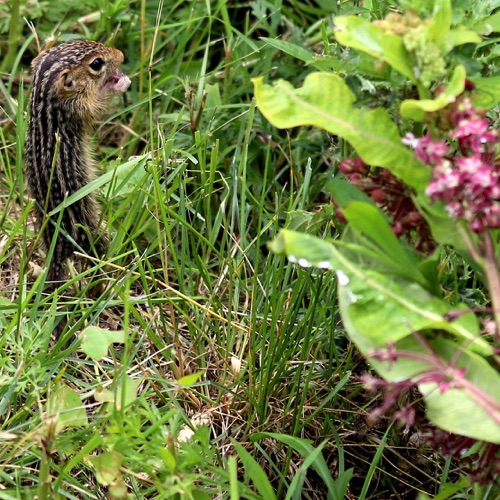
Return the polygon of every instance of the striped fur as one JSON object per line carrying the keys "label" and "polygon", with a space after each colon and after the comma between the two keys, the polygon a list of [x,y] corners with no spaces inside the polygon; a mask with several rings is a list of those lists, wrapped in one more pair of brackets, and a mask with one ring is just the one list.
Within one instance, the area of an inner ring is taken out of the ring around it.
{"label": "striped fur", "polygon": [[[91,134],[95,125],[106,113],[107,105],[113,95],[126,89],[131,81],[116,70],[123,61],[123,54],[119,51],[99,43],[85,40],[76,40],[58,45],[41,53],[32,63],[33,79],[30,101],[30,114],[25,153],[25,168],[29,189],[36,201],[37,221],[39,229],[44,225],[43,238],[46,248],[50,247],[55,234],[55,224],[61,214],[55,214],[51,220],[45,221],[46,216],[66,198],[84,186],[93,179],[93,162],[89,147]],[[100,231],[99,225],[100,213],[98,204],[94,196],[89,195],[67,207],[62,214],[61,226],[48,272],[47,281],[52,282],[65,280],[64,264],[73,254],[76,245],[85,251],[89,251],[91,244],[87,235],[97,236]]]}

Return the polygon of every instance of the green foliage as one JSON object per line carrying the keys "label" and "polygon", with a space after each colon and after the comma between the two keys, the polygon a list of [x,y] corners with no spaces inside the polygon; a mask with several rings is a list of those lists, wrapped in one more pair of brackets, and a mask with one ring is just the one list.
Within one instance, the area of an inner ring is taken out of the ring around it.
{"label": "green foliage", "polygon": [[259,433],[252,436],[252,441],[257,441],[267,437],[273,438],[286,444],[302,455],[306,459],[301,468],[292,480],[287,494],[287,498],[299,498],[302,490],[306,470],[310,466],[314,468],[327,486],[328,494],[329,499],[341,498],[345,496],[347,489],[347,484],[353,472],[351,469],[342,473],[336,481],[333,480],[331,473],[321,453],[326,442],[323,442],[318,448],[314,448],[309,441],[292,436],[282,435],[271,433]]}
{"label": "green foliage", "polygon": [[[401,42],[369,27],[395,9],[394,2],[262,1],[249,2],[117,2],[16,2],[0,7],[2,14],[2,80],[0,88],[0,429],[0,478],[2,498],[248,498],[356,498],[361,494],[381,498],[424,490],[434,497],[442,482],[457,485],[464,496],[472,490],[456,469],[448,476],[441,458],[408,445],[401,432],[366,431],[364,420],[375,402],[361,391],[356,375],[363,369],[358,352],[345,333],[353,332],[339,312],[365,333],[369,330],[351,301],[351,288],[336,284],[329,269],[300,269],[265,247],[283,227],[326,238],[339,237],[329,196],[334,165],[358,146],[368,161],[381,162],[422,192],[430,174],[399,141],[401,134],[393,114],[404,100],[412,119],[457,94],[472,63],[465,45],[435,40],[445,58],[460,62],[442,97],[417,103],[394,94],[413,58]],[[124,68],[133,83],[95,133],[96,179],[53,211],[55,220],[68,205],[92,192],[100,194],[109,241],[108,255],[82,255],[69,280],[50,292],[44,288],[44,257],[24,186],[22,154],[27,123],[30,62],[47,39],[60,35],[61,40],[77,36],[105,41],[125,52]],[[392,326],[403,311],[427,325],[446,327],[451,338],[471,338],[479,328],[468,314],[449,324],[442,317],[459,302],[485,302],[471,269],[456,257],[438,265],[419,259],[407,245],[396,244],[381,213],[353,205],[347,212],[353,231],[342,249],[304,239],[307,262],[331,265],[333,247],[339,267],[344,250],[367,307],[378,298],[363,280],[370,265],[372,276],[397,277],[395,291],[388,283],[381,291],[390,297]],[[386,65],[378,67],[367,53],[344,49],[336,40],[333,21],[368,31]],[[484,381],[484,390],[495,380],[481,355],[491,346],[477,339],[460,358]],[[473,79],[485,99],[496,99],[495,77],[486,71],[494,55],[482,46]],[[427,411],[436,422],[461,418],[461,410],[429,391],[426,395]],[[255,106],[252,80],[276,111],[293,130],[281,132],[260,115],[267,113],[258,96]],[[465,32],[482,30],[495,17],[478,3]],[[448,243],[457,235],[444,233],[444,210],[423,203]],[[345,193],[345,203],[367,200],[335,179],[333,189]],[[454,302],[437,293],[437,273],[446,274]],[[453,7],[449,34],[465,18],[466,6]],[[262,84],[261,75],[290,79],[275,87]],[[414,7],[432,19],[432,2],[420,2]],[[399,343],[409,343],[408,331],[398,325]],[[310,73],[315,68],[338,71],[339,75]],[[321,127],[339,136],[339,140],[306,125]],[[57,340],[52,333],[58,323],[63,331]],[[433,456],[426,466],[414,457]],[[429,318],[424,306],[437,303]],[[483,415],[477,407],[469,410],[475,418]],[[421,302],[410,308],[414,292]],[[21,16],[34,24],[32,32]],[[404,370],[400,361],[393,374]]]}
{"label": "green foliage", "polygon": [[262,78],[254,79],[255,95],[259,109],[268,120],[278,127],[283,128],[305,125],[313,125],[324,129],[345,139],[354,147],[365,162],[386,167],[392,170],[410,185],[421,189],[427,184],[429,177],[428,170],[419,162],[413,158],[413,152],[402,144],[398,130],[387,112],[380,108],[373,110],[361,109],[354,106],[354,96],[340,76],[328,73],[312,73],[306,79],[302,88],[294,90],[288,82],[280,80],[272,86],[264,84]]}
{"label": "green foliage", "polygon": [[105,330],[101,328],[93,326],[89,326],[82,332],[81,343],[82,351],[88,356],[95,361],[101,360],[107,353],[110,345],[115,342],[124,343],[124,331],[119,331],[117,332]]}
{"label": "green foliage", "polygon": [[[334,243],[309,235],[283,229],[270,246],[271,250],[302,266],[336,271],[339,303],[343,323],[350,337],[377,372],[390,382],[412,381],[419,389],[427,408],[426,416],[436,425],[453,433],[496,444],[500,443],[500,404],[498,360],[494,356],[494,340],[482,337],[478,319],[465,303],[444,298],[438,284],[425,269],[428,264],[411,249],[401,244],[385,217],[371,200],[367,201],[354,190],[341,192],[342,183],[333,181],[329,186],[332,192],[339,195],[337,203],[348,225],[342,238]],[[459,252],[467,253],[481,267],[490,288],[492,308],[496,308],[500,298],[498,282],[497,230],[476,244],[476,235],[468,235],[465,229],[452,229],[448,214],[430,201],[426,193],[429,176],[427,169],[403,144],[402,137],[406,131],[423,130],[412,121],[428,123],[432,133],[430,114],[443,109],[465,91],[466,67],[453,64],[453,50],[462,45],[481,42],[481,36],[463,26],[452,27],[452,3],[448,0],[436,0],[431,7],[426,4],[427,15],[422,20],[413,12],[389,14],[380,22],[357,16],[335,17],[336,40],[341,44],[364,52],[381,64],[386,64],[417,88],[420,99],[402,99],[398,113],[378,107],[370,110],[355,105],[355,97],[341,77],[329,72],[316,72],[308,75],[301,88],[296,89],[287,81],[279,80],[272,85],[264,84],[263,78],[254,79],[255,98],[260,111],[273,125],[282,128],[310,125],[324,129],[345,139],[365,163],[373,167],[384,167],[413,189],[420,209],[425,216],[437,241],[454,245]],[[431,100],[431,88],[439,83],[447,86]],[[493,247],[489,254],[478,255],[489,243]],[[498,330],[500,316],[494,310],[493,320]],[[448,339],[442,332],[450,333],[453,340]]]}
{"label": "green foliage", "polygon": [[[477,337],[478,325],[473,313],[464,314],[452,322],[446,319],[446,314],[456,310],[469,310],[463,303],[451,306],[441,299],[434,297],[409,279],[395,278],[392,270],[380,272],[372,271],[378,264],[364,254],[363,262],[352,261],[332,244],[310,235],[282,230],[270,247],[274,252],[287,254],[292,261],[300,265],[331,269],[337,272],[340,309],[344,325],[351,338],[377,371],[388,380],[397,381],[416,376],[420,373],[432,370],[433,366],[425,357],[426,351],[412,335],[415,330],[445,330],[468,341],[469,347],[461,353],[456,366],[467,370],[467,379],[477,385],[477,389],[496,401],[500,399],[498,372],[473,350],[487,356],[492,354],[492,346]],[[496,443],[500,442],[497,411],[490,407],[490,403],[478,404],[478,398],[473,388],[468,386],[444,392],[437,391],[435,385],[424,380],[418,387],[425,396],[428,418],[449,431]],[[373,352],[386,346],[388,341],[394,341],[396,351],[420,353],[421,361],[403,358],[395,360],[388,365],[373,358]],[[432,347],[449,363],[455,353],[454,343],[442,338],[438,338],[431,342]],[[400,242],[393,242],[394,252]],[[354,259],[358,252],[352,252]]]}

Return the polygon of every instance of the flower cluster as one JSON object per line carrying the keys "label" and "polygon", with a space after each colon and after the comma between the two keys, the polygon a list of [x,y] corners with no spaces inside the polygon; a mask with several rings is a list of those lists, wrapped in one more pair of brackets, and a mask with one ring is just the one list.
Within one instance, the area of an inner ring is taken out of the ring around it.
{"label": "flower cluster", "polygon": [[422,19],[414,13],[410,12],[403,14],[392,12],[386,16],[386,18],[377,22],[377,23],[385,32],[397,35],[401,37],[405,48],[413,57],[415,63],[413,64],[415,77],[419,79],[425,87],[429,87],[432,83],[444,74],[446,70],[446,66],[440,48],[434,43],[429,35],[430,19]]}
{"label": "flower cluster", "polygon": [[[409,240],[416,234],[415,248],[420,251],[427,252],[434,250],[435,243],[430,236],[429,227],[412,200],[410,188],[396,177],[388,170],[384,168],[373,168],[365,163],[360,157],[343,159],[339,164],[339,169],[349,182],[368,195],[392,220],[392,228],[397,237],[404,236]],[[341,211],[337,210],[337,216],[343,221]]]}
{"label": "flower cluster", "polygon": [[496,158],[496,147],[498,143],[498,132],[490,127],[489,121],[482,112],[473,107],[469,98],[465,96],[459,99],[444,111],[446,119],[440,122],[449,124],[448,141],[435,139],[427,132],[423,137],[417,138],[408,133],[402,142],[414,148],[416,156],[424,163],[433,166],[431,182],[427,188],[426,193],[434,201],[438,200],[446,203],[446,209],[450,217],[466,219],[472,231],[480,234],[486,230],[500,228],[500,162]]}

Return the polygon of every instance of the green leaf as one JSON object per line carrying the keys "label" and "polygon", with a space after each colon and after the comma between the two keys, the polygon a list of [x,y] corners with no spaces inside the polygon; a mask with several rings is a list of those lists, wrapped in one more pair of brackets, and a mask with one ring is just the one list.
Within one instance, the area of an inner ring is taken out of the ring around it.
{"label": "green leaf", "polygon": [[79,395],[63,383],[60,383],[53,392],[49,395],[47,403],[48,417],[57,417],[56,432],[61,432],[64,428],[83,427],[88,426],[88,419],[84,405]]}
{"label": "green leaf", "polygon": [[108,486],[115,482],[120,474],[120,469],[123,458],[121,454],[115,451],[108,451],[94,457],[90,457],[90,460],[96,470],[96,478],[99,484],[104,486]]}
{"label": "green leaf", "polygon": [[118,178],[126,180],[132,174],[135,169],[142,169],[149,156],[148,154],[136,157],[126,162],[114,169],[104,174],[86,185],[68,197],[53,210],[49,214],[49,216],[53,216],[63,209],[88,195],[114,179]]}
{"label": "green leaf", "polygon": [[212,84],[206,83],[205,86],[206,95],[207,95],[205,106],[205,109],[211,109],[215,108],[215,109],[219,108],[222,104],[222,100],[219,83]]}
{"label": "green leaf", "polygon": [[[452,389],[442,394],[436,383],[419,384],[419,390],[423,394],[427,410],[427,417],[438,426],[451,432],[481,440],[498,443],[500,439],[500,427],[497,422],[500,417],[500,377],[497,371],[490,366],[481,355],[465,347],[457,358],[457,349],[461,349],[457,343],[439,337],[434,340],[427,340],[433,350],[446,360],[455,363],[456,368],[466,368],[466,378],[496,401],[496,409],[491,405],[487,408],[481,407],[468,391]],[[410,357],[401,357],[389,365],[370,356],[373,350],[381,347],[377,341],[361,332],[354,325],[355,314],[350,309],[352,294],[349,289],[341,288],[339,292],[339,305],[343,324],[349,336],[379,375],[391,382],[399,382],[413,377],[422,372],[427,372],[434,369],[432,363],[423,361],[429,354],[414,336],[408,336],[396,342],[395,347],[396,351],[410,353],[422,356],[421,361]],[[496,417],[491,416],[496,410]]]}
{"label": "green leaf", "polygon": [[[320,457],[322,449],[327,441],[324,441],[319,447],[312,450],[308,455],[304,457],[304,461],[297,470],[291,482],[290,482],[285,500],[300,500],[303,496],[303,487],[307,472],[308,468]],[[331,493],[329,496],[332,497]]]}
{"label": "green leaf", "polygon": [[[122,165],[112,166],[107,175],[112,172],[115,172],[115,174],[105,190],[105,196],[110,199],[113,199],[119,196],[126,196],[131,193],[136,192],[138,188],[144,184],[144,180],[149,176],[149,174],[144,167],[146,162],[137,162],[136,165],[130,168],[120,168]],[[131,161],[138,161],[135,159]]]}
{"label": "green leaf", "polygon": [[351,183],[340,177],[337,176],[325,184],[324,190],[332,196],[339,207],[342,208],[346,207],[351,201],[359,201],[376,206],[375,202],[364,192],[359,189]]}
{"label": "green leaf", "polygon": [[418,284],[404,279],[397,280],[392,277],[388,278],[379,272],[357,268],[354,273],[346,269],[345,273],[348,280],[346,286],[352,299],[347,313],[351,316],[354,327],[365,336],[373,340],[381,346],[386,344],[390,341],[396,341],[409,335],[414,331],[418,331],[426,329],[442,329],[461,337],[472,341],[478,333],[478,326],[473,313],[462,316],[454,322],[450,323],[446,315],[458,308],[452,307],[444,301],[433,296]]}
{"label": "green leaf", "polygon": [[288,229],[314,234],[320,230],[325,228],[325,226],[331,224],[334,213],[334,209],[333,205],[325,205],[313,212],[302,210],[294,210],[288,213],[286,228]]}
{"label": "green leaf", "polygon": [[421,195],[415,198],[415,202],[420,212],[430,226],[433,238],[439,243],[452,245],[457,251],[467,251],[466,246],[457,228],[457,224],[452,223],[449,216],[444,207],[444,203],[437,202],[431,204],[427,195]]}
{"label": "green leaf", "polygon": [[109,346],[113,343],[125,343],[125,335],[123,331],[111,331],[95,326],[89,326],[81,334],[82,341],[81,342],[81,348],[85,354],[95,361],[101,360],[108,352]]}
{"label": "green leaf", "polygon": [[337,270],[339,296],[344,298],[343,321],[349,320],[362,337],[370,340],[370,347],[384,347],[389,340],[396,341],[409,335],[414,331],[430,328],[445,330],[458,338],[470,341],[470,348],[487,355],[492,355],[492,348],[486,341],[478,336],[479,328],[476,316],[471,313],[462,315],[452,323],[448,319],[449,313],[458,309],[468,310],[467,306],[452,306],[445,301],[433,295],[419,284],[407,279],[390,277],[369,268],[365,268],[350,260],[331,243],[312,236],[282,229],[269,248],[276,253],[284,253],[290,260],[304,267],[314,267]]}
{"label": "green leaf", "polygon": [[491,108],[500,102],[500,76],[493,76],[495,77],[483,78],[470,78],[476,87],[476,91],[472,98],[475,106],[486,108]]}
{"label": "green leaf", "polygon": [[378,248],[380,255],[385,261],[389,260],[395,271],[404,276],[409,277],[422,284],[427,284],[424,276],[419,272],[417,267],[419,262],[415,255],[403,247],[398,239],[395,235],[384,216],[378,208],[372,205],[361,202],[353,201],[343,209],[343,214],[353,227],[359,231],[364,235]]}
{"label": "green leaf", "polygon": [[463,389],[451,388],[443,393],[436,389],[435,384],[419,384],[419,391],[424,395],[427,408],[427,415],[437,426],[458,434],[470,436],[480,440],[500,444],[500,373],[488,363],[486,359],[474,352],[466,351],[457,357],[457,344],[447,339],[439,338],[429,343],[442,359],[451,360],[457,359],[455,367],[465,369],[465,378],[492,400],[491,402],[487,401],[475,391]]}
{"label": "green leaf", "polygon": [[364,483],[359,496],[359,500],[365,500],[367,493],[374,475],[379,464],[383,456],[383,452],[387,443],[387,439],[392,427],[392,423],[386,431],[384,435],[378,445],[377,450],[374,456],[370,465],[369,469],[366,474]]}
{"label": "green leaf", "polygon": [[242,445],[233,439],[231,439],[237,453],[240,458],[245,470],[245,474],[248,474],[258,492],[262,495],[262,498],[272,500],[277,499],[274,491],[265,472],[258,463]]}
{"label": "green leaf", "polygon": [[334,494],[336,490],[335,484],[328,466],[322,454],[315,454],[315,449],[312,445],[310,440],[299,438],[292,436],[267,432],[262,432],[251,435],[251,441],[254,442],[266,438],[275,439],[291,447],[305,458],[306,458],[314,454],[314,459],[311,464],[312,467],[324,481],[328,489],[328,498],[334,499],[335,498]]}
{"label": "green leaf", "polygon": [[334,18],[334,24],[339,29],[335,33],[336,40],[343,45],[354,48],[366,53],[375,58],[386,62],[394,69],[415,83],[416,81],[412,68],[411,58],[405,48],[402,40],[399,36],[385,32],[381,27],[360,17],[354,16],[339,16]]}
{"label": "green leaf", "polygon": [[426,113],[437,111],[444,108],[449,104],[455,101],[456,97],[464,91],[466,72],[464,67],[460,65],[455,68],[455,69],[451,78],[445,90],[434,99],[412,100],[406,100],[401,104],[400,111],[402,116],[417,121],[422,121],[424,118]]}
{"label": "green leaf", "polygon": [[204,372],[205,371],[201,370],[185,376],[177,380],[178,384],[184,387],[190,387],[198,382],[198,380],[203,376]]}
{"label": "green leaf", "polygon": [[470,31],[464,27],[460,27],[452,30],[447,34],[444,44],[446,48],[445,51],[447,52],[451,51],[454,47],[466,44],[473,43],[477,44],[481,43],[482,39],[476,32]]}
{"label": "green leaf", "polygon": [[386,167],[408,184],[418,190],[423,190],[428,184],[430,173],[428,168],[414,158],[413,151],[402,144],[398,129],[386,110],[379,108],[370,110],[354,107],[354,96],[341,78],[334,74],[318,72],[310,74],[306,79],[302,88],[294,89],[288,81],[280,80],[271,86],[264,83],[261,77],[253,80],[257,105],[264,116],[274,125],[281,128],[310,125],[322,128],[347,140],[353,146],[364,161],[370,165]]}
{"label": "green leaf", "polygon": [[447,54],[447,50],[444,50],[444,41],[450,31],[451,21],[451,13],[452,13],[450,0],[435,0],[432,17],[427,31],[429,40],[435,43],[440,48],[443,55]]}
{"label": "green leaf", "polygon": [[323,269],[337,269],[339,265],[335,254],[333,245],[314,236],[289,230],[281,230],[273,241],[268,244],[269,249],[275,253],[280,254],[285,254],[292,262],[296,262],[303,267],[317,267]]}
{"label": "green leaf", "polygon": [[140,378],[135,379],[126,374],[123,374],[119,381],[113,389],[107,389],[100,387],[97,388],[94,396],[97,401],[105,403],[103,402],[113,403],[116,409],[126,408],[134,402],[137,398],[137,391],[142,379]]}
{"label": "green leaf", "polygon": [[308,50],[302,47],[292,43],[281,40],[264,37],[259,38],[264,41],[268,44],[293,57],[293,58],[301,60],[307,63],[313,63],[316,59],[312,53]]}
{"label": "green leaf", "polygon": [[478,32],[488,35],[493,32],[500,33],[500,11],[496,11],[496,12],[489,16],[482,19],[475,24],[472,28]]}

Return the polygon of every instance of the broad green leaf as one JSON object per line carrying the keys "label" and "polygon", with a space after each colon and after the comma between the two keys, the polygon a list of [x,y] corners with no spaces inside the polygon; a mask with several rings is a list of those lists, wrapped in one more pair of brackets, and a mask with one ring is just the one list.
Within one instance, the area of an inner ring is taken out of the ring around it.
{"label": "broad green leaf", "polygon": [[462,45],[471,43],[478,44],[482,41],[481,37],[475,32],[468,30],[464,27],[459,27],[459,28],[451,30],[447,35],[444,43],[446,48],[445,51],[447,52],[451,51],[454,47]]}
{"label": "broad green leaf", "polygon": [[335,26],[339,29],[335,33],[336,40],[343,45],[354,48],[366,53],[375,58],[386,62],[394,69],[409,79],[414,83],[416,83],[415,77],[413,73],[411,59],[405,48],[402,40],[399,36],[385,32],[381,27],[360,17],[354,16],[339,16],[334,19]]}
{"label": "broad green leaf", "polygon": [[81,348],[85,354],[95,361],[101,360],[108,353],[109,347],[112,343],[124,343],[125,339],[125,335],[123,331],[111,331],[95,326],[89,326],[81,333]]}
{"label": "broad green leaf", "polygon": [[127,178],[136,168],[141,169],[149,156],[148,154],[136,157],[120,165],[114,169],[100,176],[77,191],[68,197],[57,207],[48,214],[51,216],[55,215],[63,209],[90,194],[117,177],[120,178]]}
{"label": "broad green leaf", "polygon": [[219,83],[212,84],[206,83],[205,85],[205,89],[207,97],[205,104],[205,109],[219,108],[222,104],[222,100]]}
{"label": "broad green leaf", "polygon": [[449,104],[455,101],[456,97],[464,91],[465,85],[465,80],[466,72],[464,67],[460,65],[455,68],[455,69],[451,78],[445,90],[434,99],[412,100],[406,100],[401,104],[400,111],[403,117],[412,119],[416,121],[422,121],[424,118],[426,113],[437,111],[444,108]]}
{"label": "broad green leaf", "polygon": [[422,492],[418,493],[416,500],[449,500],[455,497],[453,496],[463,490],[470,488],[470,483],[464,474],[457,482],[442,484],[440,485],[439,492],[436,496],[429,497],[428,495]]}
{"label": "broad green leaf", "polygon": [[442,329],[472,341],[478,333],[477,323],[472,318],[476,317],[472,314],[466,314],[451,324],[445,316],[458,308],[451,306],[441,299],[434,297],[417,283],[402,279],[397,281],[394,277],[387,277],[378,272],[358,268],[354,274],[346,269],[344,272],[349,280],[347,286],[350,293],[352,300],[349,310],[354,327],[364,335],[383,346],[390,341],[396,341],[409,335],[414,331],[418,331],[426,329]]}
{"label": "broad green leaf", "polygon": [[160,447],[158,451],[160,455],[164,465],[165,466],[169,469],[169,472],[173,473],[176,469],[177,465],[177,461],[174,453],[171,452],[167,447],[163,448]]}
{"label": "broad green leaf", "polygon": [[485,358],[468,350],[462,353],[457,358],[457,344],[441,337],[430,342],[431,346],[443,359],[450,360],[456,359],[456,367],[465,369],[465,378],[491,399],[491,402],[485,400],[476,392],[465,389],[451,389],[445,393],[435,390],[435,384],[419,384],[419,391],[426,396],[427,414],[436,425],[454,432],[490,442],[500,443],[500,373],[488,363]]}
{"label": "broad green leaf", "polygon": [[66,428],[81,427],[88,425],[88,419],[84,405],[79,395],[67,386],[61,383],[49,396],[47,403],[47,409],[48,417],[57,417],[56,431],[59,432]]}
{"label": "broad green leaf", "polygon": [[230,439],[245,469],[245,474],[248,474],[258,492],[262,495],[262,498],[272,500],[276,499],[275,493],[264,470],[245,448],[239,443],[233,439]]}
{"label": "broad green leaf", "polygon": [[110,403],[114,401],[115,399],[115,394],[113,390],[108,389],[101,387],[103,386],[98,386],[95,391],[94,398],[95,396],[96,402],[97,401],[101,403]]}
{"label": "broad green leaf", "polygon": [[268,44],[291,56],[295,58],[303,61],[307,63],[313,63],[316,59],[312,53],[308,50],[293,43],[288,42],[281,40],[264,37],[259,38],[264,41]]}
{"label": "broad green leaf", "polygon": [[144,184],[144,180],[148,178],[150,174],[146,171],[144,163],[138,163],[134,168],[126,169],[122,169],[118,166],[113,168],[116,174],[109,183],[105,191],[105,196],[110,199],[112,199],[118,196],[126,196],[133,192],[136,192],[138,188]]}
{"label": "broad green leaf", "polygon": [[125,408],[134,402],[137,398],[137,391],[142,379],[139,378],[135,379],[125,374],[124,374],[117,385],[112,389],[108,389],[101,387],[97,388],[94,396],[97,401],[104,403],[113,403],[117,409]]}
{"label": "broad green leaf", "polygon": [[[312,445],[310,440],[287,435],[267,432],[260,432],[251,436],[251,441],[254,442],[266,438],[275,439],[289,446],[305,458],[314,453],[315,449]],[[313,461],[311,465],[312,467],[324,481],[328,489],[328,499],[335,499],[334,494],[336,490],[335,484],[328,466],[322,454],[318,454]]]}
{"label": "broad green leaf", "polygon": [[[308,455],[304,457],[304,461],[298,468],[292,480],[289,485],[285,500],[300,500],[303,496],[303,488],[308,468],[320,457],[322,450],[327,441],[324,441],[318,448],[312,449]],[[329,498],[333,498],[331,491],[329,497]]]}
{"label": "broad green leaf", "polygon": [[337,479],[335,481],[335,485],[333,495],[333,499],[342,499],[347,498],[347,492],[349,485],[349,483],[352,477],[354,472],[354,467],[344,471],[343,472],[339,471]]}
{"label": "broad green leaf", "polygon": [[462,315],[451,323],[447,318],[449,313],[461,309],[467,310],[466,306],[452,306],[443,300],[434,296],[417,283],[409,280],[386,275],[368,268],[364,268],[350,260],[331,243],[312,236],[282,229],[270,246],[271,251],[287,255],[290,261],[295,262],[304,267],[314,267],[337,270],[339,294],[345,292],[350,299],[349,305],[345,304],[342,316],[349,314],[350,320],[363,337],[372,341],[374,346],[382,347],[389,341],[396,341],[422,329],[443,329],[461,339],[470,340],[470,347],[485,355],[492,355],[492,347],[478,335],[479,327],[476,316],[471,313]]}
{"label": "broad green leaf", "polygon": [[480,20],[471,27],[478,32],[487,35],[491,34],[492,32],[496,32],[496,33],[500,32],[500,11],[496,11],[496,12],[489,16]]}
{"label": "broad green leaf", "polygon": [[278,254],[285,254],[292,262],[296,262],[302,267],[317,267],[323,269],[338,269],[339,267],[334,248],[332,244],[311,235],[301,233],[289,230],[281,230],[278,235],[268,246],[271,251]]}
{"label": "broad green leaf", "polygon": [[[427,408],[426,415],[437,426],[454,433],[471,437],[480,440],[500,444],[500,402],[500,398],[496,400],[497,408],[490,411],[496,413],[496,417],[492,416],[490,412],[480,406],[475,398],[469,393],[461,389],[451,389],[444,393],[440,393],[435,384],[419,384],[419,391],[424,395]],[[500,386],[500,378],[497,372],[496,377],[496,383]]]}
{"label": "broad green leaf", "polygon": [[142,378],[133,378],[125,373],[121,378],[118,386],[116,389],[116,398],[115,405],[117,409],[123,408],[128,406],[132,404],[137,398],[138,388],[142,381]]}
{"label": "broad green leaf", "polygon": [[280,79],[273,86],[264,84],[262,76],[253,80],[257,105],[264,116],[274,125],[281,128],[310,125],[322,128],[333,134],[339,135],[351,143],[363,160],[370,165],[386,167],[408,184],[418,190],[422,190],[428,185],[430,170],[415,158],[412,150],[402,144],[398,129],[386,110],[379,108],[370,110],[354,107],[354,96],[342,79],[338,76],[330,73],[317,72],[309,75],[306,79],[302,88],[294,89],[290,83]]}
{"label": "broad green leaf", "polygon": [[457,228],[457,224],[452,222],[444,207],[443,203],[438,202],[431,204],[427,196],[421,195],[415,198],[415,202],[418,207],[420,212],[429,224],[433,238],[439,243],[452,245],[457,251],[466,251],[466,246]]}
{"label": "broad green leaf", "polygon": [[364,192],[359,189],[351,183],[340,177],[337,176],[325,184],[324,190],[333,197],[340,208],[344,208],[352,201],[359,201],[376,206],[375,202]]}
{"label": "broad green leaf", "polygon": [[316,211],[312,212],[304,210],[296,210],[289,212],[286,227],[288,229],[314,234],[320,230],[325,228],[325,226],[331,224],[334,213],[334,209],[333,205],[324,205]]}
{"label": "broad green leaf", "polygon": [[[481,407],[467,391],[452,389],[442,394],[436,383],[419,384],[419,390],[424,396],[428,418],[437,425],[451,432],[491,442],[500,442],[500,427],[491,412]],[[381,347],[377,341],[365,335],[356,328],[353,321],[355,313],[350,310],[352,295],[349,289],[341,288],[339,292],[339,305],[343,324],[350,338],[380,376],[391,382],[399,382],[419,375],[419,373],[434,369],[432,363],[423,361],[429,354],[413,335],[405,337],[395,343],[395,351],[411,353],[423,357],[419,360],[409,357],[401,357],[390,364],[378,361],[371,356],[373,350]],[[456,360],[456,368],[466,368],[466,378],[497,401],[496,418],[500,417],[500,375],[482,357],[469,349],[465,349]],[[457,351],[460,347],[457,343],[439,337],[434,340],[427,340],[433,349],[446,360],[455,362]]]}
{"label": "broad green leaf", "polygon": [[418,263],[419,270],[425,278],[427,286],[426,287],[434,296],[441,297],[443,293],[441,287],[439,279],[439,269],[441,265],[439,258],[439,255],[436,251],[435,253]]}

